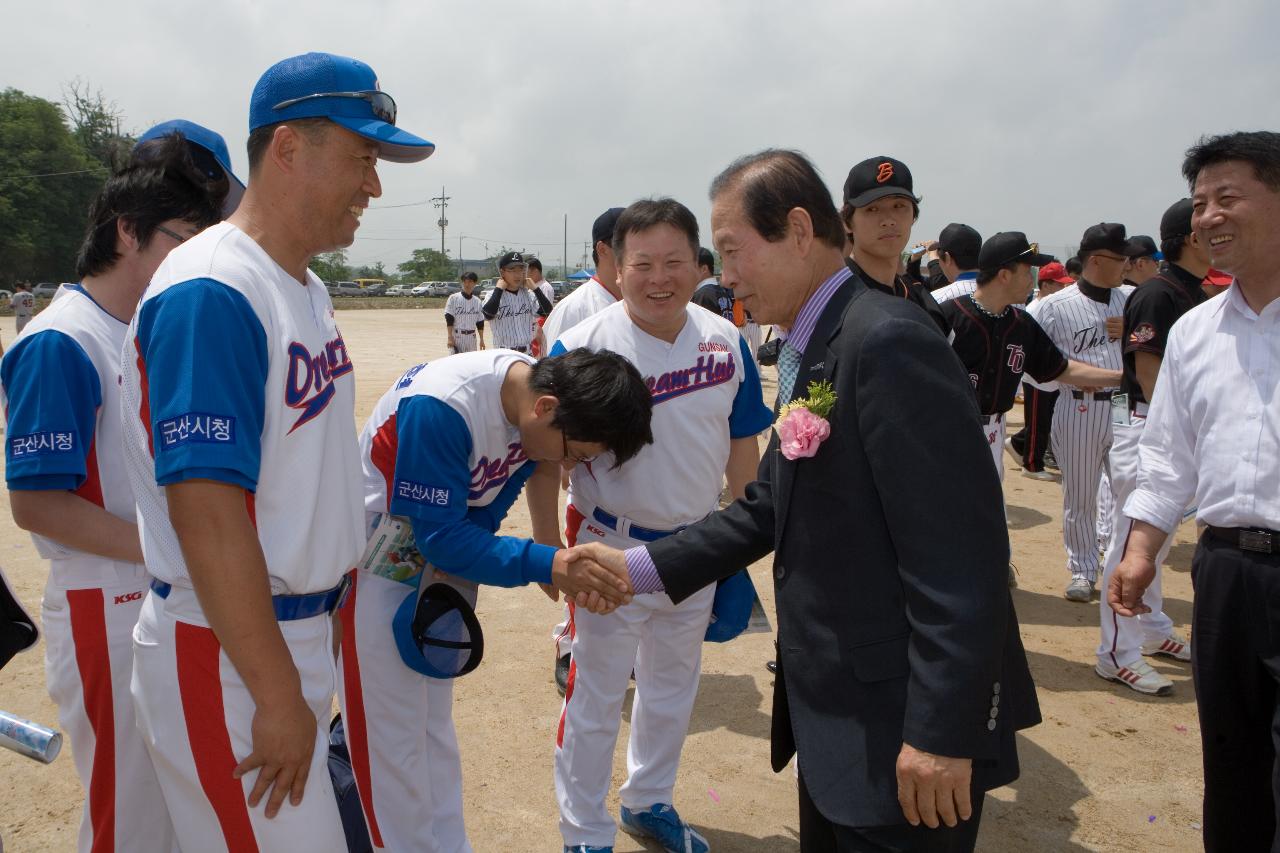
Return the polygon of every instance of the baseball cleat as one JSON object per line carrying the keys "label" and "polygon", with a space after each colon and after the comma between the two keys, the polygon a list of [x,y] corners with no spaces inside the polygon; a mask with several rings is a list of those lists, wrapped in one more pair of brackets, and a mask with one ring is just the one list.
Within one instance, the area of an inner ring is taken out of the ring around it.
{"label": "baseball cleat", "polygon": [[1144,643],[1141,647],[1142,654],[1148,656],[1162,656],[1185,662],[1191,660],[1190,644],[1176,633],[1172,633],[1160,643]]}
{"label": "baseball cleat", "polygon": [[1015,464],[1019,467],[1023,467],[1023,458],[1013,447],[1011,437],[1007,437],[1003,443],[1004,448],[1006,453],[1014,460]]}
{"label": "baseball cleat", "polygon": [[658,841],[667,853],[709,853],[709,845],[704,837],[681,819],[671,804],[655,804],[646,811],[632,811],[623,805],[620,812],[622,829],[632,835],[652,838]]}
{"label": "baseball cleat", "polygon": [[1090,581],[1085,576],[1073,576],[1071,581],[1064,591],[1064,597],[1071,601],[1088,603],[1087,602],[1091,601],[1094,590],[1094,583]]}
{"label": "baseball cleat", "polygon": [[1045,467],[1057,471],[1061,471],[1055,455],[1051,449],[1046,449],[1043,459]]}
{"label": "baseball cleat", "polygon": [[1060,475],[1056,475],[1046,470],[1037,471],[1023,470],[1022,476],[1030,479],[1047,482],[1060,482]]}
{"label": "baseball cleat", "polygon": [[1008,585],[1010,589],[1018,588],[1017,573],[1016,567],[1011,560],[1008,567]]}
{"label": "baseball cleat", "polygon": [[571,660],[571,654],[566,654],[557,658],[555,668],[555,680],[559,694],[563,697],[566,693]]}
{"label": "baseball cleat", "polygon": [[1145,661],[1141,660],[1127,666],[1116,667],[1100,660],[1095,667],[1096,674],[1106,680],[1122,684],[1138,692],[1150,695],[1165,696],[1172,694],[1173,682],[1156,672]]}

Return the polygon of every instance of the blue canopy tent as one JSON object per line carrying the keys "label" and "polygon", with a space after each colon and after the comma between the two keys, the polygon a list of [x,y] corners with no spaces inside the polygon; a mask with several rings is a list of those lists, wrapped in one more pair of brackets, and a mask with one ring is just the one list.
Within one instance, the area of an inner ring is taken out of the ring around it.
{"label": "blue canopy tent", "polygon": [[579,270],[567,276],[567,279],[573,281],[584,281],[590,279],[594,274],[594,270],[589,271],[585,269],[579,269]]}

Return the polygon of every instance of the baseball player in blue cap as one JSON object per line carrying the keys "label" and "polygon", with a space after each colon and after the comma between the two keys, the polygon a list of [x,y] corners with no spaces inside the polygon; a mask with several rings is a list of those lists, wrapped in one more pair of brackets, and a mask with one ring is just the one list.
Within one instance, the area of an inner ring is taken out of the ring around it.
{"label": "baseball player in blue cap", "polygon": [[381,195],[378,159],[416,163],[433,153],[433,144],[396,126],[396,105],[366,63],[333,54],[311,53],[279,61],[264,73],[253,90],[249,115],[249,186],[231,218],[186,241],[160,266],[144,294],[126,338],[122,380],[124,447],[139,514],[143,553],[153,580],[135,628],[133,692],[139,722],[182,850],[346,850],[326,763],[327,726],[334,694],[334,641],[331,614],[342,598],[344,574],[363,550],[365,539],[360,460],[355,431],[353,367],[326,289],[307,265],[313,255],[351,245],[368,201]]}
{"label": "baseball player in blue cap", "polygon": [[168,814],[155,805],[162,793],[137,726],[130,691],[133,658],[132,634],[149,580],[143,561],[133,495],[121,450],[119,371],[128,324],[153,272],[171,250],[219,220],[231,173],[210,176],[198,163],[197,151],[208,153],[194,138],[226,148],[219,135],[197,125],[182,123],[199,133],[173,130],[147,135],[125,167],[110,178],[94,202],[77,261],[78,281],[25,328],[0,364],[7,429],[5,472],[14,522],[31,533],[39,554],[50,562],[41,618],[46,634],[46,683],[72,745],[76,768],[87,795],[77,842],[80,850],[171,850],[174,837]]}
{"label": "baseball player in blue cap", "polygon": [[134,157],[145,158],[151,149],[150,142],[177,133],[187,142],[194,165],[211,181],[220,184],[225,181],[226,189],[222,208],[223,218],[228,217],[234,212],[244,194],[245,186],[233,172],[227,146],[222,136],[213,131],[191,121],[176,119],[157,124],[139,137],[134,149]]}

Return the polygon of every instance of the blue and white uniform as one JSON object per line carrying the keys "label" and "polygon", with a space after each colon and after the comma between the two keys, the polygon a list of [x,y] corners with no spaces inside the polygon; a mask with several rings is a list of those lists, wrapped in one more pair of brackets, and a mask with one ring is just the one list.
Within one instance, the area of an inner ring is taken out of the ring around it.
{"label": "blue and white uniform", "polygon": [[[620,550],[647,543],[696,522],[717,508],[732,440],[752,437],[768,428],[774,417],[763,401],[760,380],[744,340],[733,323],[692,303],[686,307],[686,322],[673,344],[648,335],[632,322],[624,303],[618,303],[577,324],[551,347],[552,356],[580,347],[617,352],[635,365],[649,386],[654,404],[651,425],[654,441],[621,467],[614,468],[611,454],[578,466],[572,474],[566,530],[570,545],[597,540]],[[628,778],[619,791],[623,807],[642,812],[657,804],[671,804],[679,760],[698,686],[701,653],[715,592],[714,584],[676,606],[665,593],[643,594],[609,614],[597,615],[575,607],[571,621],[572,663],[556,742],[555,780],[564,845],[612,846],[617,829],[606,808],[622,705],[633,668],[636,680],[628,755]]]}
{"label": "blue and white uniform", "polygon": [[[419,552],[434,568],[470,581],[508,587],[550,580],[555,548],[495,533],[536,467],[525,455],[517,428],[506,420],[501,403],[501,385],[513,365],[534,363],[534,358],[508,350],[493,349],[461,354],[410,369],[381,397],[360,436],[365,508],[372,529],[383,512],[410,520]],[[398,606],[420,585],[419,572],[395,580],[359,569],[341,615],[344,628],[341,657],[342,707],[357,788],[375,848],[397,851],[469,851],[462,814],[460,757],[451,715],[452,681],[430,679],[409,668],[399,656],[391,625]]]}
{"label": "blue and white uniform", "polygon": [[[326,767],[328,725],[335,681],[331,619],[323,610],[337,599],[335,589],[362,550],[365,536],[355,429],[353,367],[322,281],[309,271],[305,284],[288,275],[253,239],[229,223],[221,223],[175,249],[157,271],[137,310],[123,349],[123,417],[127,469],[134,488],[147,567],[163,584],[146,597],[135,633],[134,695],[139,717],[183,849],[346,849]],[[163,487],[195,479],[217,481],[241,488],[264,555],[282,633],[298,670],[303,694],[316,717],[316,742],[304,801],[297,807],[286,802],[273,820],[245,804],[257,773],[233,780],[229,770],[251,753],[255,702],[203,616],[169,514]],[[283,597],[314,594],[325,603],[307,618],[288,618]]]}
{"label": "blue and white uniform", "polygon": [[941,306],[947,302],[966,295],[970,295],[976,291],[977,285],[977,271],[960,273],[954,281],[932,292],[935,301]]}
{"label": "blue and white uniform", "polygon": [[[78,841],[79,850],[169,850],[174,837],[168,814],[155,806],[162,794],[137,726],[129,688],[133,667],[132,634],[149,580],[144,565],[111,560],[32,534],[38,553],[49,561],[50,571],[42,604],[42,622],[46,637],[46,676],[50,696],[58,706],[60,723],[71,739],[76,769],[86,793]],[[131,524],[135,522],[134,498],[121,451],[119,360],[128,325],[107,312],[77,283],[29,324],[0,362],[0,381],[6,415],[5,474],[10,491],[68,491]]]}

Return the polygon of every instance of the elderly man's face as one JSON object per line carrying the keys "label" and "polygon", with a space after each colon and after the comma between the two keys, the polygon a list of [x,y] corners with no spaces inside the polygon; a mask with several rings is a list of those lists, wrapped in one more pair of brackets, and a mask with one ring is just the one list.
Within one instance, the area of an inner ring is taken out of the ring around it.
{"label": "elderly man's face", "polygon": [[378,145],[334,123],[319,134],[299,133],[295,175],[303,184],[301,191],[307,198],[309,236],[313,242],[312,251],[319,253],[349,246],[353,243],[361,218],[371,199],[381,196],[381,184],[376,170]]}
{"label": "elderly man's face", "polygon": [[731,188],[720,194],[713,202],[711,221],[713,241],[722,261],[721,284],[731,289],[757,323],[768,324],[792,325],[807,295],[807,283],[801,257],[793,240],[786,236],[776,242],[770,242],[760,235],[751,224],[742,205],[739,190]]}
{"label": "elderly man's face", "polygon": [[1274,263],[1280,251],[1280,194],[1259,180],[1250,164],[1241,160],[1207,166],[1197,177],[1193,197],[1193,228],[1201,244],[1208,249],[1211,264],[1214,268],[1234,274],[1246,283],[1250,272],[1257,275]]}

